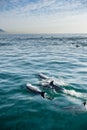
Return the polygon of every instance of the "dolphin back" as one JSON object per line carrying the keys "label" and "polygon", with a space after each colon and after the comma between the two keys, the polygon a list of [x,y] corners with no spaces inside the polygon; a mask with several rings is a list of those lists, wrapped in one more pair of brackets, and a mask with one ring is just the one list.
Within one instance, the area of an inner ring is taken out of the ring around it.
{"label": "dolphin back", "polygon": [[33,84],[27,83],[26,88],[27,86],[27,89],[37,93],[41,92],[41,90],[35,86],[31,85]]}
{"label": "dolphin back", "polygon": [[37,87],[32,85],[29,83],[28,82],[26,86],[28,90],[36,94],[40,94],[44,99],[45,97],[45,92],[43,92],[38,88]]}
{"label": "dolphin back", "polygon": [[45,79],[47,79],[50,78],[45,75],[41,73],[38,75],[41,79],[47,80]]}

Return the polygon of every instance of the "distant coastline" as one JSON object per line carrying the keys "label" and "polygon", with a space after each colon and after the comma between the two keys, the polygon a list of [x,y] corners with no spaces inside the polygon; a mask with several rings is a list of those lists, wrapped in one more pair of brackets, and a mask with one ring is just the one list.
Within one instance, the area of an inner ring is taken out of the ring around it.
{"label": "distant coastline", "polygon": [[6,33],[6,31],[0,28],[0,33]]}

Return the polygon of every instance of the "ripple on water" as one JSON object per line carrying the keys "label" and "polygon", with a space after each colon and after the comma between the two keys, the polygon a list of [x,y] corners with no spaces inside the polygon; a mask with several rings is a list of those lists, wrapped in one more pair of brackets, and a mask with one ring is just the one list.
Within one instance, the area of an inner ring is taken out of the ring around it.
{"label": "ripple on water", "polygon": [[[86,80],[87,76],[87,48],[86,44],[87,40],[86,36],[80,35],[65,35],[67,36],[61,35],[23,35],[0,35],[0,127],[2,130],[7,129],[26,129],[33,130],[40,129],[44,130],[48,129],[52,130],[57,129],[65,130],[63,129],[72,130],[77,130],[77,129],[81,130],[87,128],[87,116],[86,112],[82,113],[73,113],[69,111],[66,112],[63,108],[72,105],[81,105],[87,98],[87,93],[86,95],[87,87],[86,89],[87,84]],[[43,73],[57,81],[60,85],[62,87],[65,89],[65,93],[59,93],[55,91],[47,89],[43,89],[39,82],[37,75],[39,72]],[[43,99],[40,95],[36,95],[31,92],[27,91],[26,86],[28,82],[38,87],[42,90],[46,91],[48,95],[52,96],[55,99],[51,100]],[[80,47],[76,48],[77,43]]]}

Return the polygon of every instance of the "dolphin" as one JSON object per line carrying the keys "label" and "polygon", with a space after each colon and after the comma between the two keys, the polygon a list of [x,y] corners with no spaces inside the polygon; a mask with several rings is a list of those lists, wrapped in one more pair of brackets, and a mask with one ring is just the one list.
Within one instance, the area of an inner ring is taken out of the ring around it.
{"label": "dolphin", "polygon": [[47,87],[50,88],[50,83],[53,79],[41,73],[37,75],[39,76],[39,77],[42,81],[40,83],[43,87]]}
{"label": "dolphin", "polygon": [[59,86],[66,86],[68,85],[61,80],[59,80],[51,76],[52,77],[49,77],[46,75],[42,73],[39,73],[38,76],[41,81],[41,84],[48,84],[52,81],[54,81],[54,85],[55,84]]}
{"label": "dolphin", "polygon": [[87,105],[86,101],[84,102],[80,105],[75,105],[63,108],[65,109],[63,110],[66,110],[76,112],[82,112],[87,111]]}
{"label": "dolphin", "polygon": [[28,82],[26,86],[28,90],[36,94],[40,94],[44,99],[45,97],[45,92],[43,92],[38,88],[37,87],[32,85],[29,83]]}
{"label": "dolphin", "polygon": [[84,104],[83,105],[85,106],[86,105],[86,101],[82,103]]}
{"label": "dolphin", "polygon": [[45,80],[49,79],[49,77],[41,73],[37,75],[40,77],[38,78]]}
{"label": "dolphin", "polygon": [[53,79],[49,84],[50,88],[54,89],[59,92],[62,92],[64,89],[61,87],[57,85],[55,85]]}
{"label": "dolphin", "polygon": [[87,110],[87,102],[85,101],[84,100],[83,104],[86,110]]}

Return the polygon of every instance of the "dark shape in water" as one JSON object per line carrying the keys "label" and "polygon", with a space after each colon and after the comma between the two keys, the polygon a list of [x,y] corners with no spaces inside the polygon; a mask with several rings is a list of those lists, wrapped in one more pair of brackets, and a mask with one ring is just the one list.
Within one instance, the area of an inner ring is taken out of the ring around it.
{"label": "dark shape in water", "polygon": [[86,102],[87,101],[83,102],[83,105],[86,106]]}
{"label": "dark shape in water", "polygon": [[76,47],[81,47],[78,45],[76,45]]}

